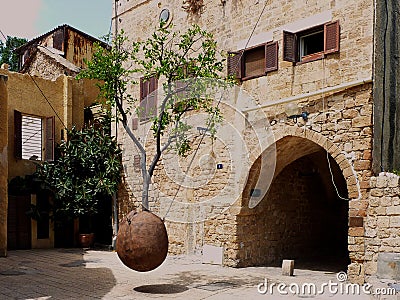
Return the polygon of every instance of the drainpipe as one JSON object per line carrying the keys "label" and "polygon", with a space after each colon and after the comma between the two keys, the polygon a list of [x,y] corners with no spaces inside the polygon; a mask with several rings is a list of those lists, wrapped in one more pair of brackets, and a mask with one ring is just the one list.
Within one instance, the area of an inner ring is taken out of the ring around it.
{"label": "drainpipe", "polygon": [[245,113],[258,110],[272,106],[291,102],[318,95],[331,93],[343,90],[372,82],[372,78],[366,78],[344,83],[331,87],[324,88],[316,91],[302,94],[298,95],[271,101],[265,104],[256,107],[244,109],[242,112]]}

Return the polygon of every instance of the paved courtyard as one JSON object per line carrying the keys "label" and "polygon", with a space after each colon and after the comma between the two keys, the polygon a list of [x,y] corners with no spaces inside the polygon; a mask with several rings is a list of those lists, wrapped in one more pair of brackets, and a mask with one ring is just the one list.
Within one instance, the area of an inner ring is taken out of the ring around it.
{"label": "paved courtyard", "polygon": [[[285,277],[280,274],[280,268],[272,268],[260,267],[236,269],[212,265],[201,264],[200,258],[193,256],[171,256],[156,270],[146,273],[140,273],[133,271],[122,265],[115,252],[75,249],[53,249],[51,250],[30,250],[10,251],[8,258],[0,258],[0,299],[158,299],[291,299],[295,298],[334,299],[399,299],[393,296],[349,295],[333,294],[328,291],[319,295],[292,295],[288,288],[290,284],[300,286],[305,283],[314,283],[319,290],[323,283],[337,282],[336,273],[295,269],[295,277]],[[269,292],[261,295],[257,290],[257,286],[266,280],[269,288],[275,283],[272,296]],[[275,287],[279,283],[285,283],[287,295],[280,295]],[[379,282],[379,286],[386,287],[387,283]]]}

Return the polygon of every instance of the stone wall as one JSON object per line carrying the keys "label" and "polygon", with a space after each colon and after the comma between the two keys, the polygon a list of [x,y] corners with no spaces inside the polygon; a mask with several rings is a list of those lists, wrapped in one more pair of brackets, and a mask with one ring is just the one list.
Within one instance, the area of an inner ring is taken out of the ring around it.
{"label": "stone wall", "polygon": [[[261,13],[265,2],[253,2],[239,0],[227,1],[221,4],[221,0],[212,0],[207,2],[199,15],[190,15],[183,9],[181,0],[161,1],[140,0],[136,1],[128,0],[119,0],[117,10],[118,16],[118,28],[123,29],[131,39],[144,40],[151,35],[158,25],[159,15],[163,8],[169,8],[176,29],[183,31],[192,24],[195,23],[214,34],[219,49],[225,52],[243,49],[254,27],[254,34],[248,45],[252,46],[271,41],[279,41],[279,66],[278,71],[269,74],[243,83],[244,88],[248,91],[262,103],[299,94],[313,91],[328,86],[332,86],[362,78],[372,78],[372,67],[374,10],[373,3],[367,0],[358,0],[350,2],[341,0],[315,0],[304,2],[283,1],[275,0],[269,1],[258,25],[255,27],[257,21]],[[338,54],[328,55],[326,60],[319,60],[294,66],[292,63],[284,61],[282,56],[283,30],[287,30],[292,32],[339,19],[340,25],[340,50]]]}
{"label": "stone wall", "polygon": [[70,63],[72,66],[69,68],[60,63],[54,58],[49,56],[42,51],[37,49],[36,53],[31,59],[29,66],[25,72],[32,75],[44,78],[50,80],[56,80],[60,75],[76,76],[78,73],[78,68]]}
{"label": "stone wall", "polygon": [[[273,182],[267,194],[262,201],[253,211],[252,215],[240,216],[237,221],[239,240],[244,242],[248,241],[248,257],[243,257],[240,265],[273,265],[280,266],[283,259],[294,259],[298,267],[313,263],[323,268],[333,264],[341,265],[344,271],[347,267],[348,262],[347,239],[348,202],[338,198],[331,182],[327,162],[326,152],[322,148],[318,151],[303,157],[285,167]],[[342,197],[347,197],[345,180],[337,172],[338,167],[332,159],[332,164],[335,169],[335,182]]]}
{"label": "stone wall", "polygon": [[[254,134],[239,126],[248,151],[242,160],[249,164],[244,166],[249,171],[237,182],[224,181],[224,177],[214,177],[218,190],[222,186],[243,187],[243,195],[227,209],[218,206],[206,208],[220,213],[206,221],[193,224],[167,223],[171,244],[170,253],[193,252],[204,244],[224,246],[225,265],[238,266],[267,263],[281,258],[281,254],[266,259],[260,251],[266,232],[272,235],[270,219],[263,219],[248,207],[248,195],[254,180],[258,178],[258,168],[253,164],[268,147],[274,144],[276,148],[276,175],[300,158],[321,149],[328,152],[338,167],[338,174],[344,178],[345,194],[350,199],[347,214],[349,218],[348,245],[350,263],[349,274],[352,280],[360,282],[364,280],[364,227],[360,225],[359,220],[366,217],[370,185],[372,150],[372,79],[374,6],[368,0],[346,1],[342,0],[306,1],[284,1],[272,0],[267,3],[266,9],[247,46],[251,46],[277,40],[279,47],[278,70],[257,78],[242,82],[240,86],[263,108],[258,110],[267,116],[268,121],[253,122],[260,129],[268,127],[272,130],[275,141],[261,147]],[[163,8],[169,8],[172,14],[172,21],[179,30],[183,31],[193,23],[215,34],[219,50],[225,52],[243,49],[260,15],[264,2],[210,0],[199,14],[191,15],[182,9],[182,1],[121,0],[118,4],[118,27],[126,32],[132,39],[145,40],[157,26],[159,14]],[[297,31],[337,19],[340,23],[340,53],[328,55],[322,59],[306,63],[294,64],[283,60],[283,30]],[[124,155],[126,166],[127,181],[131,184],[129,192],[123,194],[130,198],[120,198],[120,216],[128,213],[123,209],[138,207],[137,202],[140,197],[141,182],[140,173],[131,165],[136,148],[126,148]],[[299,97],[292,102],[311,114],[305,123],[300,119],[296,122],[287,119],[284,104],[268,105],[272,101],[284,100],[291,97]],[[157,207],[161,189],[167,188],[173,196],[177,189],[163,174],[161,169],[155,176],[151,192],[151,200],[157,212],[164,212]],[[177,199],[200,198],[213,191],[209,187],[190,192],[183,188],[177,194]],[[333,92],[320,91],[328,87],[337,87]],[[133,87],[134,97],[139,95],[139,88]],[[342,86],[357,80],[356,85],[347,87]],[[329,181],[331,176],[325,173],[322,180]],[[279,178],[275,178],[275,189],[279,189]],[[289,143],[287,137],[297,137],[293,143]],[[290,185],[291,191],[300,187]],[[315,97],[306,95],[315,92]],[[177,210],[177,214],[186,212]],[[286,250],[281,247],[278,252]]]}
{"label": "stone wall", "polygon": [[399,176],[391,173],[386,173],[382,172],[377,176],[371,178],[371,187],[367,215],[364,219],[365,237],[365,272],[366,276],[371,276],[377,273],[378,253],[400,253],[400,193]]}
{"label": "stone wall", "polygon": [[7,252],[7,222],[8,200],[7,188],[8,170],[8,117],[7,112],[8,98],[7,87],[6,83],[9,77],[0,74],[0,256],[6,256]]}

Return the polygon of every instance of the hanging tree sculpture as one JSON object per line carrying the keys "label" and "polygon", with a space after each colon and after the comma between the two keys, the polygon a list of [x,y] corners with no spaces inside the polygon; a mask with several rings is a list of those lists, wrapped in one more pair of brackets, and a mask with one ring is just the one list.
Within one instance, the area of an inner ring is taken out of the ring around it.
{"label": "hanging tree sculpture", "polygon": [[[165,28],[161,23],[159,28],[144,42],[134,42],[129,45],[123,31],[114,38],[112,47],[105,49],[98,47],[93,57],[92,61],[88,62],[88,68],[80,73],[79,78],[89,78],[99,80],[100,95],[105,99],[109,107],[116,107],[118,118],[130,139],[139,151],[141,159],[140,165],[143,183],[141,212],[132,211],[120,223],[117,239],[117,251],[122,262],[132,269],[139,271],[147,271],[157,268],[166,258],[168,247],[168,239],[164,223],[159,217],[150,212],[149,201],[149,190],[151,179],[164,151],[174,146],[179,156],[186,156],[191,149],[191,141],[188,133],[190,129],[184,119],[187,113],[205,112],[209,117],[206,125],[211,133],[215,133],[215,124],[221,120],[220,110],[213,99],[198,96],[206,88],[199,85],[192,89],[195,93],[186,93],[186,97],[180,97],[182,88],[177,82],[190,78],[201,78],[222,79],[221,74],[224,60],[216,50],[216,43],[211,34],[194,25],[183,33],[171,30],[172,26]],[[128,123],[128,115],[135,109],[140,118],[141,111],[137,109],[138,103],[128,91],[130,85],[138,83],[131,79],[142,75],[146,81],[154,77],[162,82],[163,97],[157,110],[150,118],[152,135],[154,138],[153,149],[149,150],[130,129]]]}

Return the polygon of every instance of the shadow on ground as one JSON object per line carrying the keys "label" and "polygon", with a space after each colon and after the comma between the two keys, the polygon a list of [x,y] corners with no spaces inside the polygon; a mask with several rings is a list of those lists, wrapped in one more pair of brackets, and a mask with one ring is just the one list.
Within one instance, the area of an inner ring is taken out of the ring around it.
{"label": "shadow on ground", "polygon": [[91,261],[85,261],[84,257],[85,251],[80,249],[55,249],[51,250],[23,250],[9,251],[7,258],[0,258],[0,299],[32,299],[36,298],[53,299],[101,298],[111,291],[116,284],[116,280],[113,275],[111,270],[107,268],[88,268],[86,265]]}
{"label": "shadow on ground", "polygon": [[155,284],[153,285],[145,285],[139,286],[134,288],[135,291],[138,292],[149,294],[174,294],[181,293],[190,289],[186,287],[186,286],[174,284]]}

